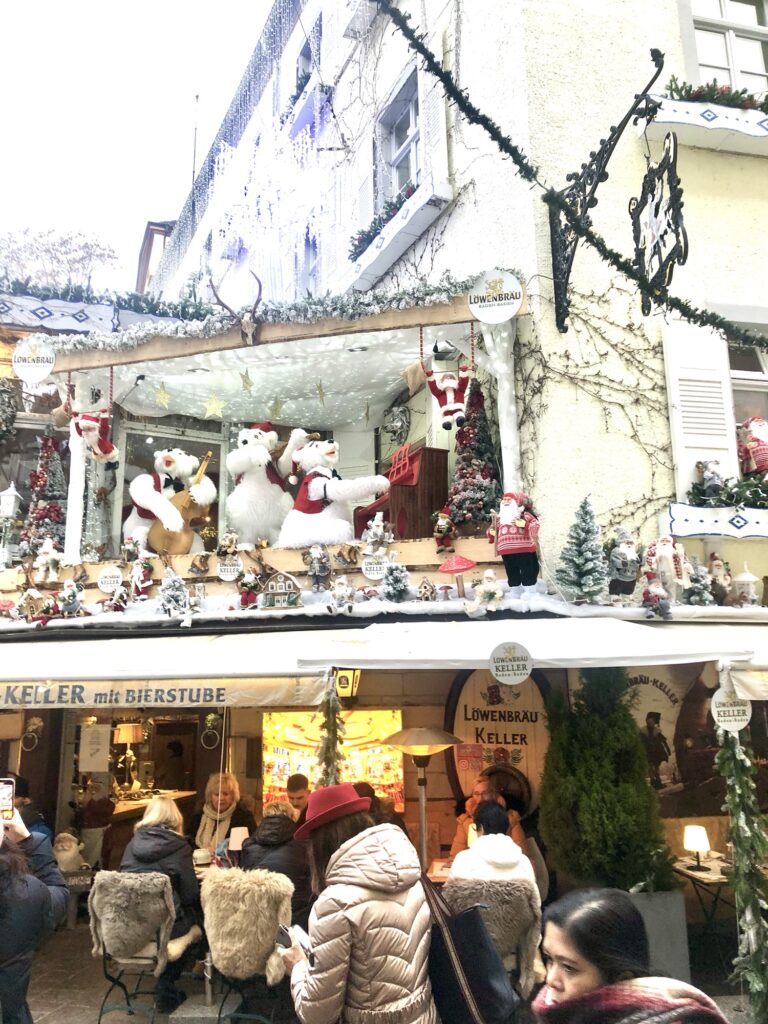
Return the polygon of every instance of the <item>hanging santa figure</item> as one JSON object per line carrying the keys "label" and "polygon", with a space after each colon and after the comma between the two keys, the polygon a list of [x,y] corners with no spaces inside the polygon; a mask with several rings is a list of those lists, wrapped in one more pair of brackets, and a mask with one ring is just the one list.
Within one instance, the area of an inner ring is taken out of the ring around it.
{"label": "hanging santa figure", "polygon": [[450,430],[454,423],[458,429],[464,425],[466,413],[465,406],[465,396],[469,380],[469,369],[467,365],[461,364],[458,368],[458,373],[453,371],[445,371],[437,374],[423,365],[428,388],[437,401],[440,408],[443,429]]}
{"label": "hanging santa figure", "polygon": [[741,471],[744,476],[752,474],[768,472],[768,423],[763,416],[753,416],[744,420],[738,430],[739,437],[738,454]]}
{"label": "hanging santa figure", "polygon": [[495,553],[501,557],[504,564],[509,585],[519,597],[522,591],[530,594],[534,592],[539,573],[537,540],[541,524],[532,512],[532,499],[523,492],[505,492],[502,497],[499,511],[494,515],[487,533],[488,541],[494,544]]}
{"label": "hanging santa figure", "polygon": [[117,463],[119,459],[119,451],[109,438],[109,417],[108,410],[103,409],[96,412],[80,412],[74,414],[75,429],[78,435],[83,438],[87,452],[95,461],[105,463]]}

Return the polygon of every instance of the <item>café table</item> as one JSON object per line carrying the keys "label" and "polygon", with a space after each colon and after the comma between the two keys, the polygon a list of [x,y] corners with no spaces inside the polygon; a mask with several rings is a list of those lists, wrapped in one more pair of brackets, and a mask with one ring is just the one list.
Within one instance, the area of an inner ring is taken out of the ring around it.
{"label": "caf\u00e9 table", "polygon": [[704,917],[704,928],[701,935],[702,939],[713,934],[721,964],[727,977],[733,969],[723,954],[715,924],[715,919],[718,907],[722,905],[736,910],[735,902],[724,893],[732,893],[730,877],[724,871],[724,860],[712,858],[702,864],[703,871],[692,869],[690,857],[675,861],[673,868],[674,872],[691,883]]}
{"label": "caf\u00e9 table", "polygon": [[450,867],[447,859],[436,859],[431,862],[427,871],[427,876],[433,884],[440,885],[444,884],[448,879]]}

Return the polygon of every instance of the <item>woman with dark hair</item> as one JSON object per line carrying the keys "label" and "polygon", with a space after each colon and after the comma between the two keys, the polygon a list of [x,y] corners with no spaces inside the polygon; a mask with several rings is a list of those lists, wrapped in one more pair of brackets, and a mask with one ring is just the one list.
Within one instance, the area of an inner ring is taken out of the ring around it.
{"label": "woman with dark hair", "polygon": [[49,839],[43,835],[29,832],[17,810],[10,822],[0,823],[0,1004],[2,1024],[31,1024],[32,1020],[26,1001],[34,952],[47,934],[54,929],[63,917],[67,907],[68,889],[55,861]]}
{"label": "woman with dark hair", "polygon": [[648,940],[642,917],[626,892],[612,889],[574,891],[545,910],[542,950],[546,966],[546,983],[533,1003],[533,1011],[541,1024],[678,1024],[727,1024],[717,1007],[706,995],[689,985],[672,979],[651,976]]}
{"label": "woman with dark hair", "polygon": [[321,1024],[341,1020],[370,1024],[383,1019],[389,1024],[438,1024],[427,969],[432,919],[420,881],[421,867],[415,850],[401,829],[389,823],[375,825],[370,813],[370,797],[359,797],[351,783],[318,789],[309,795],[306,820],[294,835],[297,840],[308,839],[313,888],[318,897],[309,918],[309,937],[313,955],[310,962],[297,943],[284,952],[284,961],[291,974],[291,988],[297,1015],[302,1024]]}

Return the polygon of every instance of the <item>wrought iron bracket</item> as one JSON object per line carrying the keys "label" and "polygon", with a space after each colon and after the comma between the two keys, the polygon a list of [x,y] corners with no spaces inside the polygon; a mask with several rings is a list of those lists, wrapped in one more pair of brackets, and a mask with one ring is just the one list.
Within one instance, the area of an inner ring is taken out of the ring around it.
{"label": "wrought iron bracket", "polygon": [[[599,184],[608,178],[607,166],[624,130],[631,120],[635,124],[642,120],[648,123],[654,118],[660,105],[649,96],[650,91],[662,72],[664,64],[664,54],[653,48],[650,54],[656,70],[642,91],[636,95],[630,109],[618,125],[612,126],[607,138],[601,139],[599,149],[589,153],[589,162],[581,165],[580,171],[570,173],[565,177],[570,184],[558,193],[571,207],[583,225],[591,226],[590,210],[597,204],[596,192]],[[568,331],[567,321],[569,313],[568,285],[579,237],[555,205],[549,206],[556,325],[562,334]]]}

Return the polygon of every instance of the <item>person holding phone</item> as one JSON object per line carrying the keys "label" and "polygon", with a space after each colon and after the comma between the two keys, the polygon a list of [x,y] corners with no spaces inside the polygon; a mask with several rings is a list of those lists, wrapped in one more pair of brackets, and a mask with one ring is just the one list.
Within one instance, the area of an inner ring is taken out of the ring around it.
{"label": "person holding phone", "polygon": [[31,835],[15,807],[8,816],[4,812],[0,820],[0,1001],[2,1024],[32,1024],[32,1018],[26,1003],[32,963],[35,951],[49,932],[53,930],[65,915],[68,901],[67,885],[56,863],[49,839],[40,833]]}

